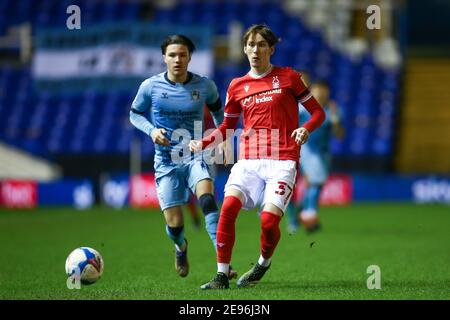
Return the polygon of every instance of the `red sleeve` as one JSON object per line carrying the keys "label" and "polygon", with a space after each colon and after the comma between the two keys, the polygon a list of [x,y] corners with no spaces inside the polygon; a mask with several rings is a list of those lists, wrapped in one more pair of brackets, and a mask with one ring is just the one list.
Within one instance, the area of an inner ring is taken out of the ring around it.
{"label": "red sleeve", "polygon": [[312,95],[304,82],[301,77],[301,74],[291,69],[291,78],[292,88],[296,97],[298,103],[301,103],[307,110],[311,115],[310,119],[302,126],[305,128],[311,133],[322,124],[326,117],[325,113],[323,109],[317,101]]}
{"label": "red sleeve", "polygon": [[295,71],[291,69],[291,85],[294,92],[294,95],[297,97],[303,93],[307,88],[306,84],[304,82],[301,77],[301,73]]}
{"label": "red sleeve", "polygon": [[204,149],[210,144],[215,141],[215,137],[218,135],[221,135],[223,141],[226,136],[226,129],[235,129],[237,124],[239,120],[242,109],[239,103],[234,98],[232,94],[232,85],[231,83],[227,93],[227,97],[224,109],[224,120],[221,125],[210,134],[202,139],[202,149]]}
{"label": "red sleeve", "polygon": [[302,104],[311,115],[310,119],[302,126],[308,130],[311,133],[323,123],[326,117],[324,110],[310,92],[307,88],[301,95],[297,97],[297,101]]}

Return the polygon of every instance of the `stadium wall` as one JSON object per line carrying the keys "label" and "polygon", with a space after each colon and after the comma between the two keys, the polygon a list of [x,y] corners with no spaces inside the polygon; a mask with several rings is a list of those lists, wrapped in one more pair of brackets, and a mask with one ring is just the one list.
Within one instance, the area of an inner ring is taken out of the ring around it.
{"label": "stadium wall", "polygon": [[[320,200],[322,205],[342,206],[357,202],[376,202],[381,201],[427,203],[441,203],[450,204],[450,177],[442,176],[402,176],[394,175],[378,176],[336,174],[331,176],[324,187]],[[64,179],[54,182],[41,183],[29,180],[4,180],[0,182],[0,206],[11,209],[20,208],[34,208],[40,206],[70,206],[80,209],[91,208],[96,202],[94,183],[88,179]],[[136,208],[159,208],[153,172],[131,177],[127,174],[119,174],[104,176],[99,184],[100,202],[104,205],[118,209],[128,206]],[[227,175],[219,174],[215,181],[217,201],[223,201],[223,189],[227,179]],[[302,179],[298,179],[294,199],[300,199],[303,191]]]}

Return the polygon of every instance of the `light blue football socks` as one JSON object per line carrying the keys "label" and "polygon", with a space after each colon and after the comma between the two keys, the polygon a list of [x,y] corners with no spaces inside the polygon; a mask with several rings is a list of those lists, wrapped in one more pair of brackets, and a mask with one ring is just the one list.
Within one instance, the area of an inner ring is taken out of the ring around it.
{"label": "light blue football socks", "polygon": [[169,238],[174,242],[176,246],[178,251],[182,251],[182,249],[185,245],[184,230],[184,226],[178,227],[171,227],[167,225],[166,226],[166,232]]}
{"label": "light blue football socks", "polygon": [[217,228],[219,217],[219,211],[215,200],[212,194],[207,193],[202,195],[198,200],[201,208],[205,216],[205,227],[213,243],[215,250],[216,248],[216,238]]}
{"label": "light blue football socks", "polygon": [[213,242],[214,248],[216,248],[216,237],[218,222],[219,217],[219,213],[216,211],[217,212],[212,212],[208,213],[205,217],[205,227],[212,242]]}
{"label": "light blue football socks", "polygon": [[319,199],[321,189],[321,185],[311,185],[306,189],[305,194],[303,206],[303,210],[309,210],[318,211]]}

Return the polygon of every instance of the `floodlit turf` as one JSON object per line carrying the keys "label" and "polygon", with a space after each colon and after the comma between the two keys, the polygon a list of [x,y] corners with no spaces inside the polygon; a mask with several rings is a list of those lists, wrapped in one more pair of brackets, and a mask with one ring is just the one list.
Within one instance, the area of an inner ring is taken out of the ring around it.
{"label": "floodlit turf", "polygon": [[[450,299],[450,210],[449,206],[400,204],[360,204],[347,207],[326,207],[320,212],[324,230],[309,236],[302,230],[292,236],[288,234],[282,221],[282,237],[274,257],[272,268],[255,288],[237,290],[235,279],[230,283],[231,289],[224,291],[200,291],[199,286],[210,279],[215,273],[215,257],[211,243],[204,229],[195,232],[188,216],[186,216],[186,234],[189,241],[189,256],[191,271],[187,278],[179,278],[174,269],[174,249],[165,234],[163,218],[159,211],[99,208],[83,211],[64,208],[52,208],[33,210],[0,210],[0,299],[235,299],[271,299],[275,300],[300,299]],[[67,290],[64,266],[67,255],[78,246],[90,246],[101,252],[105,262],[104,276],[95,284],[76,290]],[[248,270],[259,256],[259,221],[255,212],[242,212],[238,219],[236,241],[232,263],[241,275]],[[371,265],[378,265],[381,270],[381,290],[367,289],[367,268]]]}

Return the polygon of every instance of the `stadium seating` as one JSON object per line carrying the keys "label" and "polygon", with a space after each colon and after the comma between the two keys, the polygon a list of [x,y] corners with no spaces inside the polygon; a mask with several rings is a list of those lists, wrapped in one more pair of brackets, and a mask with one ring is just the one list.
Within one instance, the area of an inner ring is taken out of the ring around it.
{"label": "stadium seating", "polygon": [[[296,17],[290,16],[276,1],[204,1],[182,0],[172,8],[156,9],[153,15],[153,22],[163,24],[172,23],[214,25],[214,35],[227,35],[229,22],[239,20],[246,27],[254,23],[266,23],[283,38],[273,58],[274,64],[289,65],[299,70],[308,71],[312,80],[325,79],[331,83],[332,96],[343,109],[345,126],[347,134],[344,141],[332,141],[332,151],[338,155],[367,156],[391,156],[398,96],[399,71],[383,70],[375,64],[372,56],[368,55],[357,61],[330,47],[319,32],[309,29]],[[50,156],[54,154],[126,154],[129,150],[129,142],[134,135],[143,141],[142,148],[143,155],[149,155],[153,150],[152,143],[132,128],[128,120],[129,107],[135,92],[97,92],[73,93],[63,92],[56,94],[34,90],[30,67],[17,68],[0,66],[0,140],[43,156]],[[77,4],[83,8],[83,27],[101,23],[128,21],[139,21],[140,2],[108,1],[106,6],[100,1],[5,0],[0,3],[0,35],[8,26],[31,22],[33,32],[39,27],[54,27],[62,24],[65,16],[56,13],[65,10],[69,4]],[[249,66],[245,63],[241,65],[216,64],[214,76],[223,100],[230,79],[246,72]]]}

